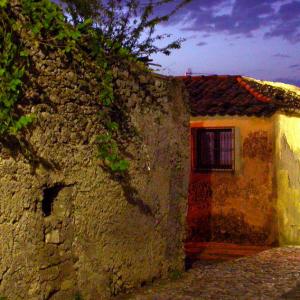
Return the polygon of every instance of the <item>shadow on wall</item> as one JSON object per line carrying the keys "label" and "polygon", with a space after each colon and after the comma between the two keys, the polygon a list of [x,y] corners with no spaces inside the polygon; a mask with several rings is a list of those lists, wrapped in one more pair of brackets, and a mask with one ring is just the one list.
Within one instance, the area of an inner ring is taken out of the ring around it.
{"label": "shadow on wall", "polygon": [[187,242],[220,242],[250,245],[265,245],[269,235],[268,231],[261,230],[259,231],[245,220],[245,216],[234,209],[234,206],[226,212],[226,207],[223,212],[216,208],[214,201],[215,196],[211,182],[211,175],[207,174],[198,174],[192,177],[189,187],[188,212],[187,221],[188,227]]}
{"label": "shadow on wall", "polygon": [[[269,142],[268,135],[250,132],[244,139],[243,150],[247,149],[247,142],[255,146],[253,157],[244,150],[243,157],[245,168],[242,174],[235,172],[234,130],[228,128],[204,127],[200,121],[192,124],[190,141],[191,147],[191,169],[189,187],[187,222],[188,230],[186,242],[212,242],[231,243],[245,245],[271,245],[275,242],[271,233],[274,222],[271,203],[272,191],[268,186],[269,182],[270,167],[268,159],[272,157],[272,153],[266,158],[265,149]],[[262,158],[256,157],[259,152],[264,153]],[[261,168],[258,174],[254,175],[258,167]],[[260,152],[256,150],[258,146],[262,147]]]}
{"label": "shadow on wall", "polygon": [[187,241],[191,241],[204,242],[212,240],[212,192],[211,183],[209,174],[207,175],[197,175],[196,180],[192,173],[189,186],[188,211],[187,221],[188,225],[188,230]]}

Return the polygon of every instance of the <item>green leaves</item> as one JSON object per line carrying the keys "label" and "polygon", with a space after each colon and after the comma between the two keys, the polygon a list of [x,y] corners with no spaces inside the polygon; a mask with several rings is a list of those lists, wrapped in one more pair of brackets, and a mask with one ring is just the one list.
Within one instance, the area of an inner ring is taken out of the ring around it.
{"label": "green leaves", "polygon": [[57,34],[55,38],[60,41],[68,39],[73,40],[77,40],[81,37],[81,33],[79,31],[69,30],[71,29],[66,29],[61,31]]}
{"label": "green leaves", "polygon": [[[123,173],[128,170],[129,166],[129,162],[126,160],[121,158],[120,156],[120,152],[118,146],[116,142],[113,138],[110,132],[105,133],[107,134],[103,134],[97,137],[98,151],[98,157],[102,159],[106,165],[108,167],[109,167],[112,172],[116,172]],[[116,123],[112,122],[111,125],[114,131],[117,129]]]}
{"label": "green leaves", "polygon": [[[6,134],[16,134],[23,128],[32,123],[34,119],[32,115],[20,116],[15,111],[17,103],[21,101],[22,93],[22,86],[24,78],[25,69],[28,65],[29,61],[29,54],[22,44],[18,44],[20,31],[24,25],[19,19],[10,18],[6,11],[2,11],[3,24],[0,28],[0,129],[0,136]],[[48,39],[50,36],[52,45],[49,44],[50,48],[54,46],[64,47],[64,52],[69,52],[76,48],[76,43],[81,37],[81,32],[77,29],[66,22],[63,14],[60,8],[49,0],[21,0],[21,12],[29,21],[26,26],[30,29],[36,40],[42,40],[45,45],[48,45]],[[8,0],[0,0],[0,8],[5,10],[9,2]],[[85,26],[89,25],[91,21],[86,21]]]}
{"label": "green leaves", "polygon": [[121,158],[121,160],[113,162],[112,162],[111,166],[111,170],[114,172],[124,172],[128,170],[129,166],[129,162],[126,160],[122,160]]}
{"label": "green leaves", "polygon": [[109,122],[106,126],[106,128],[110,130],[111,131],[117,131],[119,129],[119,125],[115,122]]}
{"label": "green leaves", "polygon": [[[158,53],[162,53],[169,55],[174,48],[166,44],[166,46],[158,46],[163,44],[157,42],[160,36],[167,41],[167,35],[156,35],[155,33],[158,26],[169,21],[174,14],[185,5],[193,0],[165,0],[153,1],[128,0],[124,1],[118,0],[111,0],[107,1],[97,0],[62,0],[58,2],[65,4],[67,8],[68,16],[76,25],[78,30],[84,32],[88,31],[89,25],[99,35],[105,37],[104,41],[99,41],[101,45],[109,55],[114,56],[118,53],[118,49],[122,48],[119,55],[126,56],[125,49],[127,49],[131,56],[137,57],[148,57],[152,54]],[[176,42],[182,42],[179,38]],[[160,13],[163,11],[167,12],[164,14]]]}
{"label": "green leaves", "polygon": [[109,157],[105,160],[107,165],[111,170],[112,172],[117,173],[123,173],[127,171],[129,167],[129,162],[127,160],[117,159],[112,159]]}
{"label": "green leaves", "polygon": [[[20,116],[17,114],[15,109],[18,102],[20,102],[22,95],[22,87],[25,70],[28,63],[28,53],[21,43],[16,42],[21,28],[20,22],[9,18],[5,12],[2,12],[3,22],[3,26],[0,27],[0,78],[1,76],[0,85],[0,136],[7,134],[16,134],[24,127],[30,124],[33,120],[33,116]],[[5,1],[0,1],[1,8],[5,8]]]}
{"label": "green leaves", "polygon": [[101,92],[99,96],[99,99],[101,103],[105,106],[110,106],[110,105],[113,101],[113,91],[111,87],[106,87],[106,89],[104,88]]}
{"label": "green leaves", "polygon": [[[76,49],[76,42],[80,40],[81,36],[82,36],[80,31],[77,27],[67,23],[65,17],[62,12],[60,8],[54,3],[49,0],[23,0],[22,3],[23,14],[30,18],[31,22],[27,25],[35,37],[41,39],[43,43],[51,48],[58,47],[64,51],[62,52],[68,53]],[[90,22],[86,22],[84,26]]]}
{"label": "green leaves", "polygon": [[15,78],[11,80],[9,84],[9,88],[11,91],[16,92],[19,87],[21,86],[22,82],[20,79],[16,78]]}
{"label": "green leaves", "polygon": [[107,107],[109,106],[113,103],[114,99],[113,85],[112,82],[113,79],[111,71],[108,68],[108,64],[104,59],[101,63],[104,70],[106,70],[105,74],[103,74],[103,78],[101,84],[101,91],[99,95],[99,99],[102,104]]}
{"label": "green leaves", "polygon": [[90,18],[88,18],[84,20],[85,21],[78,24],[77,23],[77,27],[76,25],[77,30],[82,31],[84,31],[92,26],[93,22],[94,21]]}
{"label": "green leaves", "polygon": [[23,128],[27,126],[33,122],[34,118],[34,116],[32,115],[24,115],[26,116],[21,116],[15,123],[13,127],[10,128],[10,132],[11,134],[15,134]]}
{"label": "green leaves", "polygon": [[[57,5],[48,0],[21,0],[20,5],[20,13],[26,20],[26,24],[23,24],[22,18],[10,18],[7,7],[9,0],[0,0],[0,7],[7,17],[0,28],[0,137],[6,134],[15,135],[34,121],[34,115],[20,115],[16,107],[22,100],[25,71],[30,65],[30,54],[20,41],[20,32],[24,27],[31,37],[34,43],[41,44],[46,51],[51,51],[56,48],[61,54],[72,53],[67,58],[75,58],[81,61],[87,54],[104,71],[101,80],[101,91],[98,96],[102,105],[104,114],[102,121],[107,133],[97,136],[98,156],[112,172],[123,173],[129,169],[129,162],[123,158],[117,141],[119,125],[111,120],[110,114],[113,110],[114,94],[113,75],[110,61],[111,55],[124,61],[133,57],[129,50],[117,41],[109,39],[94,27],[94,21],[88,17],[73,25],[67,22],[61,10]],[[107,52],[111,49],[112,53]]]}
{"label": "green leaves", "polygon": [[23,57],[28,57],[29,53],[25,50],[21,51],[20,52],[20,56]]}
{"label": "green leaves", "polygon": [[130,56],[131,55],[128,49],[127,49],[123,47],[119,49],[118,53],[121,57],[126,58]]}
{"label": "green leaves", "polygon": [[6,8],[7,4],[8,4],[8,0],[0,0],[0,8]]}

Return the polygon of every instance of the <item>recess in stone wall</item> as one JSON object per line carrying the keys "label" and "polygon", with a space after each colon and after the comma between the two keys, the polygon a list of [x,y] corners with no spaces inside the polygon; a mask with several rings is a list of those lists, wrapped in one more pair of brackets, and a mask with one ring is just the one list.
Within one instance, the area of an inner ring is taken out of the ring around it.
{"label": "recess in stone wall", "polygon": [[45,217],[50,216],[52,213],[53,208],[53,204],[58,194],[65,186],[64,184],[58,183],[51,187],[48,187],[43,190],[43,191],[42,210]]}

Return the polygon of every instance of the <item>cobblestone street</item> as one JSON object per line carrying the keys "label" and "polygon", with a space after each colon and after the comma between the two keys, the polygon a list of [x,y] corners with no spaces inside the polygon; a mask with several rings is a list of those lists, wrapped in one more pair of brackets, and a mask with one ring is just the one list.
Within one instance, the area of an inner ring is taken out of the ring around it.
{"label": "cobblestone street", "polygon": [[154,300],[166,300],[211,299],[215,300],[238,299],[252,300],[261,299],[300,299],[300,247],[291,247],[274,248],[259,253],[255,255],[222,262],[198,262],[194,263],[192,268],[182,275],[181,279],[173,280],[165,280],[164,282],[156,283],[152,286],[142,288],[131,295],[122,296],[115,299]]}

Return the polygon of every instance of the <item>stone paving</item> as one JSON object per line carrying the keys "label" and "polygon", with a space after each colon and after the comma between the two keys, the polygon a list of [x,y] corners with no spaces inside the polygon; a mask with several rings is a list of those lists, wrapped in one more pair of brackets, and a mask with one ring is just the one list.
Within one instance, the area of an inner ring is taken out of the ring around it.
{"label": "stone paving", "polygon": [[287,293],[282,296],[281,299],[300,299],[300,281],[297,286],[293,289],[291,290]]}
{"label": "stone paving", "polygon": [[151,300],[179,300],[198,299],[227,300],[242,299],[246,300],[271,299],[300,299],[300,247],[294,246],[289,247],[273,248],[252,256],[240,258],[224,262],[196,262],[190,270],[184,273],[180,279],[154,283],[151,287],[146,287],[136,290],[134,294],[120,296],[115,299]]}

